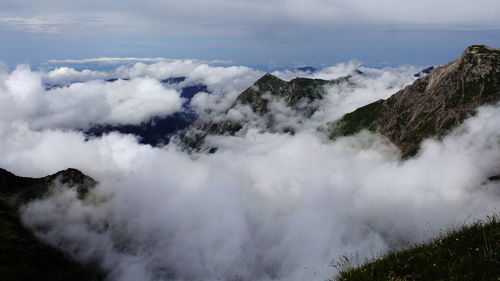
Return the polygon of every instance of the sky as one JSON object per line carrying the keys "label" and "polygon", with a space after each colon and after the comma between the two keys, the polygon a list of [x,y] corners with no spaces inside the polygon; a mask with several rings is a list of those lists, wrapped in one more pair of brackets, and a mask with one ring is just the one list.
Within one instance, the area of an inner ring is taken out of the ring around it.
{"label": "sky", "polygon": [[212,1],[192,0],[181,1],[159,0],[134,1],[128,0],[117,1],[7,0],[0,0],[1,9],[0,14],[0,60],[10,65],[26,63],[36,66],[44,65],[48,60],[79,59],[106,57],[159,57],[179,59],[191,58],[209,60],[224,60],[235,64],[257,67],[261,69],[276,69],[293,66],[322,66],[355,59],[372,66],[408,64],[419,65],[443,64],[458,56],[468,44],[485,44],[495,47],[500,46],[500,2],[495,0],[436,0],[406,1],[377,0],[369,1],[353,0],[349,1],[339,0],[216,0]]}

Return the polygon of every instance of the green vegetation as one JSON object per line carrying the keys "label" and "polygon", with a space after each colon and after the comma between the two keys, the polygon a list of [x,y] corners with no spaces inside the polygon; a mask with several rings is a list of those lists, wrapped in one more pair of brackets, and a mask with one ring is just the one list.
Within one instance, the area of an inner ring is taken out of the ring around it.
{"label": "green vegetation", "polygon": [[380,100],[375,102],[359,108],[352,112],[344,115],[343,118],[336,122],[332,123],[329,127],[329,133],[330,139],[334,139],[338,137],[343,136],[352,135],[364,129],[373,130],[377,129],[374,126],[384,113],[385,106],[384,105],[384,100]]}
{"label": "green vegetation", "polygon": [[332,280],[341,281],[362,281],[366,280],[375,281],[387,281],[391,280],[398,281],[428,281],[432,280],[455,281],[463,280],[480,281],[487,281],[500,280],[500,221],[498,217],[490,217],[485,221],[478,222],[470,226],[464,226],[423,245],[418,245],[405,250],[389,253],[380,258],[355,268],[349,268],[352,262],[346,256],[337,261],[333,261],[331,265],[341,270],[339,276]]}
{"label": "green vegetation", "polygon": [[323,87],[337,85],[343,83],[350,83],[351,76],[346,76],[331,80],[315,79],[305,78],[299,77],[291,80],[286,86],[285,92],[293,92],[290,99],[290,105],[293,106],[297,104],[300,101],[305,98],[310,102],[317,99],[322,99],[326,93]]}

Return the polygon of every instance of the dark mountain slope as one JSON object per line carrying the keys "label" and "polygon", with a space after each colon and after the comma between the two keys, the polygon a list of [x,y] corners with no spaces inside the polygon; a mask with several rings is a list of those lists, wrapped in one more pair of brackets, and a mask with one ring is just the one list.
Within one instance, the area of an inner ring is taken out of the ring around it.
{"label": "dark mountain slope", "polygon": [[74,169],[68,169],[43,178],[33,178],[19,177],[3,169],[0,169],[0,275],[2,281],[30,281],[34,280],[47,281],[61,281],[72,280],[76,281],[91,280],[101,280],[98,276],[89,272],[60,252],[38,241],[29,230],[22,225],[19,213],[19,207],[30,200],[38,198],[47,192],[49,185],[55,180],[78,189],[79,194],[83,194],[97,183],[91,178]]}
{"label": "dark mountain slope", "polygon": [[409,156],[416,153],[422,140],[431,137],[441,137],[464,120],[474,114],[476,108],[482,105],[494,104],[500,100],[500,50],[481,45],[469,46],[458,59],[435,69],[428,75],[416,80],[413,84],[406,87],[385,100],[380,100],[347,114],[340,120],[330,125],[330,134],[331,138],[353,134],[363,129],[377,131],[386,136],[402,151],[403,156]]}
{"label": "dark mountain slope", "polygon": [[196,120],[197,116],[195,113],[189,110],[183,110],[164,117],[154,117],[138,125],[97,125],[84,132],[87,138],[98,137],[111,132],[118,132],[124,134],[132,134],[138,137],[140,143],[156,146],[163,144],[168,144],[171,136],[189,126]]}

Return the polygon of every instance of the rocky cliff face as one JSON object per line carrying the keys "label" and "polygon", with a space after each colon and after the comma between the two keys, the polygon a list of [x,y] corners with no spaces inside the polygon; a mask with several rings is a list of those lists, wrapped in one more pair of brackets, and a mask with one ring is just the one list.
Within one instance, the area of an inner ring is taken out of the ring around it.
{"label": "rocky cliff face", "polygon": [[500,50],[481,45],[469,46],[458,59],[435,69],[428,75],[415,81],[412,85],[406,87],[385,100],[381,100],[365,106],[345,115],[342,119],[330,125],[330,137],[335,138],[339,136],[350,135],[364,129],[377,131],[386,136],[402,151],[403,156],[409,156],[416,153],[422,140],[431,137],[441,137],[464,120],[474,114],[476,107],[483,105],[494,104],[500,100]]}
{"label": "rocky cliff face", "polygon": [[[226,113],[241,106],[248,106],[258,116],[264,118],[268,130],[272,132],[273,118],[273,113],[269,107],[271,100],[277,100],[284,103],[288,107],[300,114],[307,117],[312,115],[317,108],[316,101],[321,100],[326,93],[325,86],[343,83],[349,83],[350,76],[345,77],[334,80],[329,80],[302,78],[296,78],[288,82],[281,79],[271,74],[266,74],[258,80],[250,87],[241,93],[234,102],[228,109]],[[178,136],[181,143],[190,148],[199,149],[203,143],[205,137],[212,135],[232,135],[244,127],[244,122],[227,119],[223,119],[217,122],[202,120],[198,120],[186,130],[182,131]]]}
{"label": "rocky cliff face", "polygon": [[41,197],[47,192],[49,185],[55,181],[76,188],[80,195],[84,195],[88,189],[93,187],[96,183],[93,179],[74,169],[68,169],[43,178],[33,178],[19,177],[3,169],[0,169],[0,272],[1,280],[8,281],[31,280],[63,281],[70,280],[80,281],[87,280],[100,280],[100,277],[87,271],[60,252],[38,241],[29,230],[23,226],[19,213],[19,207],[33,199]]}

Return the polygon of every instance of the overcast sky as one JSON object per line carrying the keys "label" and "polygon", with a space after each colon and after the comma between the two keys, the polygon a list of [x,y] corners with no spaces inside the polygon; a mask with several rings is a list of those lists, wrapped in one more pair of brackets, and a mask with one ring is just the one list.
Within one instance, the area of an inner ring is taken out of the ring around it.
{"label": "overcast sky", "polygon": [[271,68],[288,66],[309,65],[321,66],[356,58],[368,65],[407,64],[442,64],[454,58],[469,44],[485,44],[500,47],[500,0],[421,0],[417,1],[397,0],[216,0],[186,0],[182,1],[158,0],[131,1],[73,0],[0,0],[0,60],[10,64],[26,62],[36,65],[52,59],[77,59],[103,57],[156,57],[230,60],[234,63]]}

